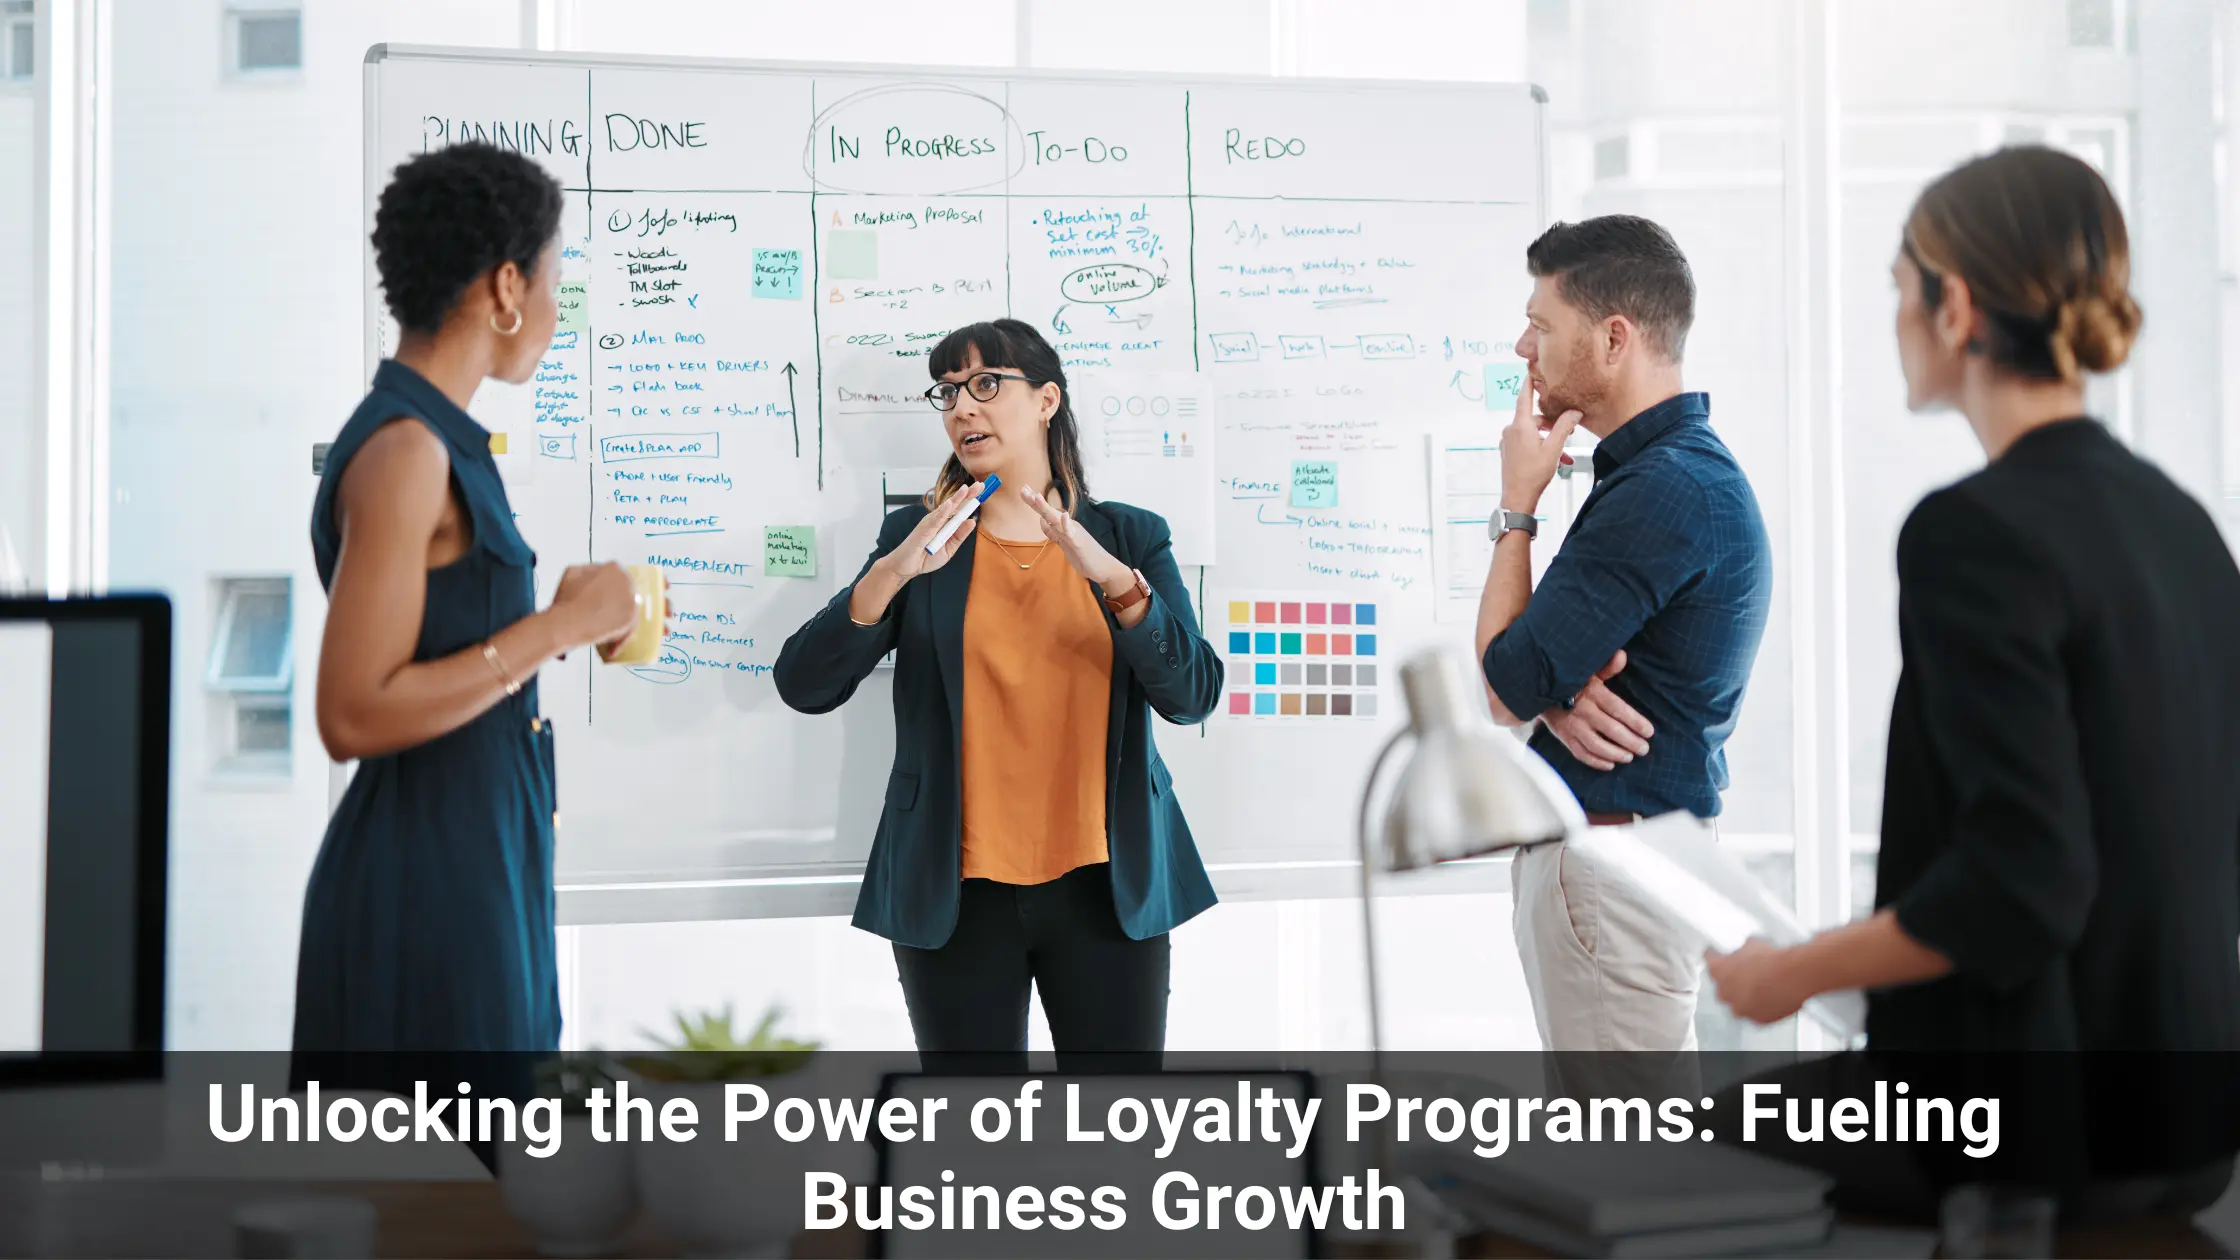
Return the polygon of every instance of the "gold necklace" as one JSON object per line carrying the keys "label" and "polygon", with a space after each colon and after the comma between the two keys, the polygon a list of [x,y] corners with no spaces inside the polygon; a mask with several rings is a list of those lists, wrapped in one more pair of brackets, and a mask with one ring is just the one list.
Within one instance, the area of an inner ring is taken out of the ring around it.
{"label": "gold necklace", "polygon": [[1035,550],[1035,560],[1027,562],[1019,562],[1016,553],[1001,540],[989,533],[981,536],[993,543],[1022,570],[1028,570],[1043,557],[1049,545],[1049,540],[1045,539]]}

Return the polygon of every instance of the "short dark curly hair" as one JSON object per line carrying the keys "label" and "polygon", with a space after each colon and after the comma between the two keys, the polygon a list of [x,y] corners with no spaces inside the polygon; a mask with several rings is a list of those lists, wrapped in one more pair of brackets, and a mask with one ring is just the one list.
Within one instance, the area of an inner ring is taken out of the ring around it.
{"label": "short dark curly hair", "polygon": [[1634,215],[1614,214],[1551,226],[1527,248],[1527,269],[1533,277],[1555,277],[1559,295],[1597,322],[1617,313],[1631,320],[1655,349],[1674,362],[1681,361],[1694,314],[1695,288],[1688,262],[1669,232],[1651,220]]}
{"label": "short dark curly hair", "polygon": [[563,201],[559,184],[530,158],[481,142],[469,142],[428,152],[400,164],[378,202],[371,240],[387,306],[405,331],[436,332],[469,285],[490,269],[511,260],[526,274],[533,274],[540,254],[559,232]]}

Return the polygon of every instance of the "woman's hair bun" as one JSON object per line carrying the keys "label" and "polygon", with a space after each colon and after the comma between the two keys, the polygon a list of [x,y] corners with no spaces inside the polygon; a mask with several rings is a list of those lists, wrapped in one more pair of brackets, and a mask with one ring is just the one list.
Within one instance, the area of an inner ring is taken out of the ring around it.
{"label": "woman's hair bun", "polygon": [[2130,263],[2126,225],[2111,190],[2093,166],[2064,151],[2034,145],[2009,148],[1966,162],[1935,181],[1918,197],[1905,226],[1906,247],[1929,281],[1952,275],[1963,280],[1986,325],[1975,347],[2001,369],[2029,378],[2078,382],[2084,374],[2112,371],[2126,360],[2143,321],[2140,307],[2129,291]]}
{"label": "woman's hair bun", "polygon": [[2135,299],[2121,289],[2080,294],[2063,303],[2057,311],[2049,347],[2057,367],[2064,368],[2063,377],[2074,380],[2081,373],[2103,373],[2115,370],[2127,360],[2143,320]]}

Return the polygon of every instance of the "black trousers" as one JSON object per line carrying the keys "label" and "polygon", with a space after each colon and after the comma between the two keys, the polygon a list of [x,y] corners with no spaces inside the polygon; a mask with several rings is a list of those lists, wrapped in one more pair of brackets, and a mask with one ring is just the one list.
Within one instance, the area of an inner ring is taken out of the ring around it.
{"label": "black trousers", "polygon": [[923,1070],[944,1073],[1026,1073],[1029,992],[1039,992],[1061,1072],[1157,1071],[1161,1063],[1169,992],[1170,948],[1166,933],[1142,941],[1129,938],[1118,924],[1108,863],[1081,867],[1042,885],[1009,885],[979,878],[963,880],[957,926],[947,943],[931,950],[896,944],[893,948]]}

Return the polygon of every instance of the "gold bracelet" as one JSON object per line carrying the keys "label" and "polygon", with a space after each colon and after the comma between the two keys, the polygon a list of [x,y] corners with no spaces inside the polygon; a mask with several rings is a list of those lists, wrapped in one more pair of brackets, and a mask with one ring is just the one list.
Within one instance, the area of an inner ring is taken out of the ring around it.
{"label": "gold bracelet", "polygon": [[[852,609],[844,606],[844,611],[851,623],[860,628],[874,628],[883,622],[888,610],[883,608],[879,618],[871,622],[863,622],[853,617]],[[890,609],[894,595],[888,596]],[[851,603],[854,588],[851,586]],[[895,594],[899,594],[899,585]]]}
{"label": "gold bracelet", "polygon": [[521,683],[512,676],[500,658],[492,642],[486,640],[481,646],[483,655],[503,684],[507,696],[516,696],[520,690]]}

